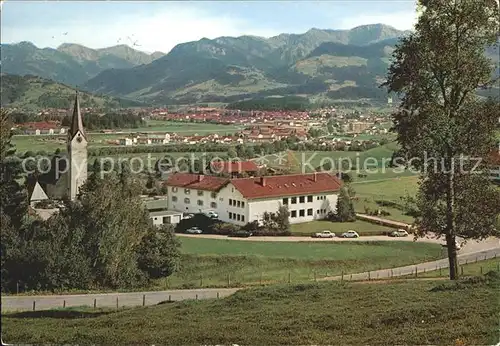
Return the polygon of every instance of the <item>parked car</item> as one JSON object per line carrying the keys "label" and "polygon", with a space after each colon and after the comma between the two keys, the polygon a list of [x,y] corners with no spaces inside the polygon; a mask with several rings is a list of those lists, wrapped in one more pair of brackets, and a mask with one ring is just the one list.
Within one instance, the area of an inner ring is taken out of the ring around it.
{"label": "parked car", "polygon": [[183,215],[183,219],[189,219],[193,217],[195,215],[191,213],[186,213],[184,214]]}
{"label": "parked car", "polygon": [[[455,245],[455,249],[458,251],[462,248],[462,244],[457,242]],[[442,244],[442,247],[446,247],[447,249],[447,244]]]}
{"label": "parked car", "polygon": [[231,233],[231,234],[227,235],[230,237],[238,237],[245,238],[249,237],[253,235],[252,232],[247,231],[243,230],[242,230]]}
{"label": "parked car", "polygon": [[208,211],[204,214],[208,217],[213,218],[218,218],[218,213],[217,213],[214,211]]}
{"label": "parked car", "polygon": [[193,234],[202,234],[202,230],[197,227],[192,227],[188,229],[187,228],[186,233]]}
{"label": "parked car", "polygon": [[409,235],[409,234],[406,230],[402,229],[399,229],[394,231],[389,234],[390,237],[405,237]]}
{"label": "parked car", "polygon": [[323,230],[325,231],[315,233],[311,236],[314,238],[332,238],[336,236],[335,233],[331,232],[328,230]]}
{"label": "parked car", "polygon": [[346,238],[358,238],[359,236],[359,235],[356,231],[352,230],[350,230],[346,232],[341,235],[341,237]]}

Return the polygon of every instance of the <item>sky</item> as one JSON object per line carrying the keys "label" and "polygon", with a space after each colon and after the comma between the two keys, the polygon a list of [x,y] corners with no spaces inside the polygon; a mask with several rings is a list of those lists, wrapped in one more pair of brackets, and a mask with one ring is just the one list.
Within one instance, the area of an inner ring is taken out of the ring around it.
{"label": "sky", "polygon": [[127,44],[136,49],[148,52],[160,51],[167,53],[177,44],[207,38],[211,39],[222,36],[232,36],[251,35],[269,37],[284,33],[303,33],[312,28],[327,29],[349,29],[360,25],[380,23],[390,25],[401,30],[410,30],[415,22],[415,1],[376,0],[323,1],[176,1],[135,2],[131,1],[37,1],[7,0],[2,2],[1,43],[15,43],[28,40],[41,48],[49,47],[54,48],[63,43],[77,43],[94,49],[107,47],[119,44]]}

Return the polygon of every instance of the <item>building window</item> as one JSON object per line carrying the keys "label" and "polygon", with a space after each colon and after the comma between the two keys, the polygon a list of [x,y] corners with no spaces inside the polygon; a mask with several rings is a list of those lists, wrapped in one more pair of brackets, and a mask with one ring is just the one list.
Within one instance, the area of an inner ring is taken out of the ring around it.
{"label": "building window", "polygon": [[296,197],[292,197],[291,200],[291,204],[296,204],[297,202],[297,198]]}
{"label": "building window", "polygon": [[184,193],[186,194],[190,194],[190,189],[186,189],[188,188],[184,189]]}
{"label": "building window", "polygon": [[300,210],[299,211],[299,216],[301,217],[305,216],[305,211],[306,210],[302,209]]}
{"label": "building window", "polygon": [[198,196],[203,196],[204,192],[202,190],[198,190],[197,193]]}
{"label": "building window", "polygon": [[190,199],[189,198],[185,198],[184,201],[185,204],[189,204],[190,203]]}
{"label": "building window", "polygon": [[321,199],[319,198],[321,197],[317,196],[317,200]]}
{"label": "building window", "polygon": [[237,214],[237,221],[240,221],[241,217],[240,214]]}
{"label": "building window", "polygon": [[172,187],[172,192],[174,193],[178,191],[178,188],[176,187]]}
{"label": "building window", "polygon": [[312,216],[313,214],[313,209],[311,208],[307,210],[307,214],[308,216]]}
{"label": "building window", "polygon": [[175,202],[178,200],[177,196],[172,196],[172,201]]}
{"label": "building window", "polygon": [[244,208],[245,204],[246,203],[242,201],[241,203],[241,207]]}
{"label": "building window", "polygon": [[199,206],[203,206],[203,200],[198,200],[197,203]]}
{"label": "building window", "polygon": [[245,219],[244,215],[241,215],[241,221],[244,222],[245,220]]}
{"label": "building window", "polygon": [[237,201],[237,207],[241,207],[241,202],[239,201]]}
{"label": "building window", "polygon": [[307,196],[307,201],[309,202],[313,202],[313,196]]}
{"label": "building window", "polygon": [[155,222],[158,218],[156,217],[154,217]]}
{"label": "building window", "polygon": [[228,202],[231,207],[232,205],[232,199],[228,199],[230,200]]}
{"label": "building window", "polygon": [[320,210],[317,210],[316,214],[320,214]]}
{"label": "building window", "polygon": [[283,205],[288,205],[288,198],[283,198]]}
{"label": "building window", "polygon": [[292,210],[294,211],[291,211],[291,217],[295,218],[296,216],[297,218],[297,214],[296,210]]}
{"label": "building window", "polygon": [[305,201],[305,196],[300,196],[299,198],[299,202],[302,203],[306,202]]}
{"label": "building window", "polygon": [[229,212],[229,219],[233,219],[232,218],[233,213],[231,212]]}
{"label": "building window", "polygon": [[211,196],[213,199],[217,198],[217,193],[216,192],[212,192],[211,195]]}
{"label": "building window", "polygon": [[163,218],[163,224],[170,224],[171,222],[171,218],[170,216],[166,216],[164,217]]}
{"label": "building window", "polygon": [[211,202],[211,208],[217,208],[217,206],[216,202]]}

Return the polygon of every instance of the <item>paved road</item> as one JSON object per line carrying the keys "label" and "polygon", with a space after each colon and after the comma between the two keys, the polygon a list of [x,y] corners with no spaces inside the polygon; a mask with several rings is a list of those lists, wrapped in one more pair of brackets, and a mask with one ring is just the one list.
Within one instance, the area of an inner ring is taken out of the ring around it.
{"label": "paved road", "polygon": [[[33,309],[33,304],[35,300],[35,309],[40,310],[63,307],[64,301],[66,307],[75,306],[93,306],[95,298],[97,307],[116,307],[117,297],[119,307],[128,307],[141,306],[143,302],[143,296],[145,296],[145,305],[153,305],[170,299],[174,301],[189,299],[202,299],[217,298],[217,294],[221,298],[232,294],[241,288],[216,288],[210,289],[175,290],[165,291],[118,293],[66,295],[28,296],[1,296],[1,312],[12,311],[28,311]],[[343,280],[364,280],[388,278],[414,274],[416,268],[419,273],[448,267],[448,259],[444,259],[435,261],[390,269],[385,269],[369,272],[347,275],[343,276]],[[489,241],[477,242],[468,250],[464,247],[458,256],[459,264],[481,260],[500,257],[500,244],[498,239],[489,239]],[[341,280],[341,276],[319,279],[321,280]]]}
{"label": "paved road", "polygon": [[145,296],[145,305],[154,305],[160,302],[169,300],[176,301],[190,299],[207,299],[221,297],[225,297],[235,292],[240,288],[218,288],[216,289],[201,289],[179,290],[144,292],[114,293],[88,294],[68,295],[25,296],[2,296],[1,301],[1,308],[2,312],[11,311],[28,311],[33,309],[33,302],[35,302],[35,310],[42,310],[63,307],[64,303],[66,307],[75,306],[93,306],[95,298],[97,307],[116,307],[118,298],[118,307],[126,307],[141,306],[143,303],[143,296]]}
{"label": "paved road", "polygon": [[[414,241],[414,239],[411,235],[407,237],[372,236],[362,236],[358,238],[342,238],[338,237],[332,238],[315,238],[295,236],[254,236],[247,238],[229,237],[221,235],[205,234],[194,235],[179,233],[175,234],[180,237],[193,238],[220,239],[230,241],[256,241],[279,242],[341,242],[346,241],[351,242],[356,241],[360,242],[371,241]],[[479,242],[472,240],[468,241],[458,253],[463,253],[479,251],[496,247],[500,247],[500,240],[497,238],[491,237]],[[425,238],[418,238],[416,242],[423,242],[440,244],[445,245],[444,237],[438,238],[430,236]]]}
{"label": "paved road", "polygon": [[[417,265],[413,265],[389,269],[384,269],[380,270],[349,275],[329,277],[320,279],[318,281],[342,280],[365,280],[384,279],[415,274],[417,270],[417,274],[426,271],[438,270],[441,268],[448,268],[448,258],[445,259],[422,263]],[[500,247],[497,247],[485,250],[478,252],[472,252],[458,255],[458,259],[459,265],[493,258],[500,258]]]}

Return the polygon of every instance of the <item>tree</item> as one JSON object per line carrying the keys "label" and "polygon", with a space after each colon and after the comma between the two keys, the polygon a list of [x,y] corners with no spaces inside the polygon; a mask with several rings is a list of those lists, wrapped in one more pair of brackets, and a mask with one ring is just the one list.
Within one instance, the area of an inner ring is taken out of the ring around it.
{"label": "tree", "polygon": [[416,219],[418,234],[423,235],[430,232],[445,236],[448,252],[450,279],[458,279],[456,236],[468,239],[479,239],[499,233],[495,223],[500,210],[498,191],[494,190],[486,175],[478,173],[484,170],[484,166],[474,170],[475,163],[474,158],[485,158],[494,147],[494,130],[500,116],[498,103],[477,99],[476,90],[492,83],[493,64],[484,54],[485,48],[496,43],[499,29],[499,9],[496,1],[454,0],[450,1],[420,0],[419,5],[421,10],[414,32],[401,40],[393,54],[394,60],[389,69],[387,83],[388,91],[398,93],[402,98],[398,111],[393,115],[394,127],[404,155],[411,160],[413,167],[421,172],[421,182],[416,202],[421,216]]}
{"label": "tree", "polygon": [[347,188],[343,187],[340,191],[337,201],[335,219],[338,222],[354,222],[356,219],[354,208]]}
{"label": "tree", "polygon": [[27,197],[25,189],[22,188],[18,181],[21,177],[22,169],[20,160],[15,154],[15,149],[11,142],[12,133],[11,129],[12,125],[9,115],[5,109],[0,109],[0,214],[3,214],[9,218],[12,227],[17,228],[21,226],[23,219],[27,212]]}
{"label": "tree", "polygon": [[149,278],[154,279],[169,276],[178,268],[180,256],[180,250],[179,252],[180,243],[175,236],[173,228],[171,225],[165,225],[160,228],[151,227],[141,241],[138,251],[139,255],[138,262],[139,269],[140,269],[148,274]]}

